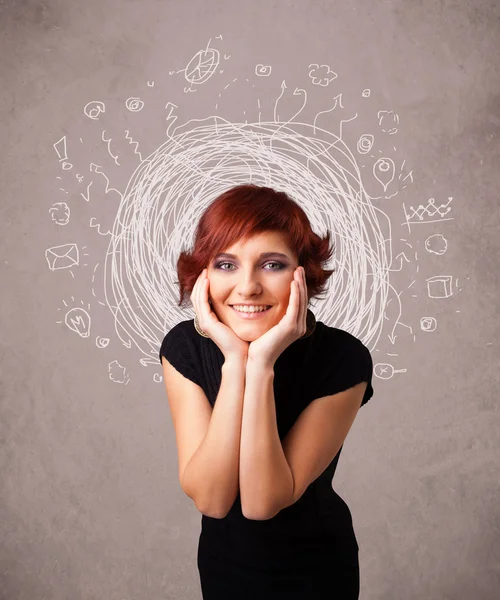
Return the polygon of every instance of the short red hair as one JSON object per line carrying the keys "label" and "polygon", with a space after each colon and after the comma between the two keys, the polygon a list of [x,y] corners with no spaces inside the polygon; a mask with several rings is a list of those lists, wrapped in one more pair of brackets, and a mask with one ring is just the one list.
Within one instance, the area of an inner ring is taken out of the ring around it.
{"label": "short red hair", "polygon": [[326,282],[335,270],[324,270],[321,265],[331,258],[335,247],[330,247],[330,231],[322,238],[313,232],[306,214],[302,208],[284,192],[278,192],[269,187],[258,186],[253,184],[243,184],[232,188],[219,195],[205,210],[201,217],[196,230],[194,245],[192,252],[181,251],[177,263],[180,291],[179,306],[185,305],[200,274],[217,254],[240,240],[244,241],[255,234],[271,231],[277,231],[285,235],[289,247],[297,254],[299,265],[304,267],[308,292],[308,299],[320,295],[324,290]]}

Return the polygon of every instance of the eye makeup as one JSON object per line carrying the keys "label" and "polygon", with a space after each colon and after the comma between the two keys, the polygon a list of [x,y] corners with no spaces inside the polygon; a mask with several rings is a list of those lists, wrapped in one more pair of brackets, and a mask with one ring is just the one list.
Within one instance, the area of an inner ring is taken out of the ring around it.
{"label": "eye makeup", "polygon": [[[268,269],[266,270],[275,271],[280,271],[286,268],[287,265],[284,264],[278,261],[269,261],[264,264],[267,265],[271,264],[275,265],[278,265],[278,268]],[[214,268],[217,269],[224,271],[231,271],[232,269],[221,268],[223,264],[224,265],[232,265],[232,263],[227,261],[220,261],[215,263]]]}
{"label": "eye makeup", "polygon": [[[264,258],[269,258],[274,257],[290,261],[292,259],[288,255],[278,252],[265,252],[260,254],[259,258],[263,259]],[[237,259],[236,255],[229,253],[220,253],[215,256],[214,260],[221,258]]]}

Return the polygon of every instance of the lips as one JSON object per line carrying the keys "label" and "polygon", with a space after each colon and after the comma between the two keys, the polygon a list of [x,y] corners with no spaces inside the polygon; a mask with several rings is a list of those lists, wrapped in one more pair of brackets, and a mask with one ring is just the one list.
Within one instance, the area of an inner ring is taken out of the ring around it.
{"label": "lips", "polygon": [[252,312],[248,312],[238,311],[237,309],[230,305],[233,311],[241,317],[245,319],[257,319],[262,316],[266,314],[270,310],[271,306],[265,310],[258,311]]}
{"label": "lips", "polygon": [[228,305],[231,306],[233,308],[237,306],[247,306],[249,307],[254,306],[258,306],[258,308],[266,307],[266,310],[270,308],[272,306],[270,305],[246,305],[243,304],[239,305]]}

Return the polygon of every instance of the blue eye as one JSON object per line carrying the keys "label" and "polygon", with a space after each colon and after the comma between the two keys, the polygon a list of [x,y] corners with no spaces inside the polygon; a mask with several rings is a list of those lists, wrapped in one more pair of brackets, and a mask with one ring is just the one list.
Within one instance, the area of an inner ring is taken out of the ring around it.
{"label": "blue eye", "polygon": [[[273,264],[278,266],[279,267],[274,269],[270,269],[268,270],[275,271],[279,271],[285,268],[286,265],[278,261],[268,261],[265,265]],[[221,268],[223,264],[224,265],[228,265],[235,266],[231,263],[226,261],[223,261],[216,263],[215,268],[224,271],[232,271],[232,269],[225,269]]]}

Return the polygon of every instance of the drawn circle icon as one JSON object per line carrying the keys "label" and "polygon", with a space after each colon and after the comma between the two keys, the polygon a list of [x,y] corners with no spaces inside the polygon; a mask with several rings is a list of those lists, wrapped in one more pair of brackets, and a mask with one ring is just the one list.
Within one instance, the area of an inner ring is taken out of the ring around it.
{"label": "drawn circle icon", "polygon": [[101,112],[105,113],[105,106],[103,102],[97,101],[90,101],[84,108],[84,114],[91,119],[98,120],[99,116]]}
{"label": "drawn circle icon", "polygon": [[144,102],[138,98],[128,98],[126,102],[126,107],[129,111],[134,112],[139,112],[144,106]]}

